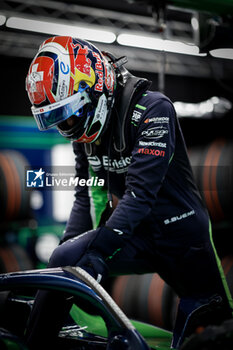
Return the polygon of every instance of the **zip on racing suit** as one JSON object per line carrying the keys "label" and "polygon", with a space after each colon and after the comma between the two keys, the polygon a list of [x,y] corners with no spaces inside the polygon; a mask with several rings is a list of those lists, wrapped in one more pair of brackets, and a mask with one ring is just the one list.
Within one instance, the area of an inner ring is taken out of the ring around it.
{"label": "zip on racing suit", "polygon": [[[98,280],[109,275],[157,272],[173,288],[180,298],[177,318],[174,333],[172,348],[179,348],[185,338],[200,324],[216,323],[231,317],[231,303],[230,296],[213,243],[209,216],[194,182],[182,132],[171,101],[161,93],[147,90],[147,83],[136,91],[135,86],[140,85],[141,80],[130,75],[113,112],[110,124],[98,144],[81,144],[73,141],[73,149],[76,156],[76,175],[81,179],[88,179],[91,174],[105,180],[105,187],[94,188],[94,202],[102,203],[104,208],[107,206],[106,190],[119,200],[115,210],[109,209],[110,214],[106,216],[106,209],[102,217],[98,212],[97,219],[102,223],[93,230],[91,214],[91,201],[87,187],[78,185],[76,189],[75,200],[61,245],[53,252],[48,267],[74,265],[82,267]],[[122,114],[121,107],[127,112]],[[123,108],[125,103],[129,107]]]}

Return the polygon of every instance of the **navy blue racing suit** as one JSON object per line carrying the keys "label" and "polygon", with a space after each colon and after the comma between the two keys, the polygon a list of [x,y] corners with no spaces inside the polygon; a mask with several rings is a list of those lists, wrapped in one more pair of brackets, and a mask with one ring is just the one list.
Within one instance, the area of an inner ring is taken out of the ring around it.
{"label": "navy blue racing suit", "polygon": [[175,328],[173,346],[178,348],[185,335],[184,328],[188,315],[209,301],[216,295],[222,299],[227,317],[231,315],[229,304],[229,294],[212,240],[209,216],[194,182],[183,136],[173,105],[167,97],[158,92],[147,91],[137,101],[126,118],[122,137],[125,142],[121,150],[117,146],[114,120],[117,116],[117,109],[112,116],[111,124],[99,143],[87,148],[84,144],[73,142],[73,147],[76,157],[76,175],[81,179],[88,179],[91,171],[92,175],[104,180],[105,186],[97,189],[100,198],[106,204],[105,189],[119,199],[116,208],[101,222],[101,226],[93,230],[91,211],[91,197],[87,186],[78,185],[72,210],[61,245],[54,252],[50,260],[49,266],[79,265],[85,269],[85,258],[89,255],[95,271],[86,270],[96,276],[157,272],[174,289],[181,299],[180,307]]}

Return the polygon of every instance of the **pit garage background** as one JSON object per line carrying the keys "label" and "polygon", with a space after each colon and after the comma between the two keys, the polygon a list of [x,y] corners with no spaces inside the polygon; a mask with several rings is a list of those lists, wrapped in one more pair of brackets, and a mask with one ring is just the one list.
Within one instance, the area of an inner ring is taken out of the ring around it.
{"label": "pit garage background", "polygon": [[[70,143],[66,141],[53,129],[45,133],[38,131],[30,110],[30,105],[25,89],[25,79],[30,63],[42,41],[52,35],[72,35],[92,41],[102,50],[108,51],[119,57],[124,55],[128,57],[127,68],[136,75],[146,77],[152,81],[152,89],[162,91],[173,101],[184,133],[193,170],[198,186],[209,210],[213,225],[213,238],[233,295],[233,144],[232,130],[233,112],[232,108],[233,100],[233,2],[229,0],[220,1],[188,0],[158,1],[154,0],[82,1],[41,1],[1,0],[0,5],[0,204],[0,273],[37,268],[44,268],[52,251],[57,245],[64,229],[73,201],[73,190],[46,190],[42,188],[28,189],[26,175],[28,169],[44,169],[49,168],[51,172],[58,167],[73,169],[74,161]],[[121,276],[111,281],[108,286],[110,293],[127,315],[168,329],[172,329],[178,299],[173,290],[155,273],[141,276]]]}

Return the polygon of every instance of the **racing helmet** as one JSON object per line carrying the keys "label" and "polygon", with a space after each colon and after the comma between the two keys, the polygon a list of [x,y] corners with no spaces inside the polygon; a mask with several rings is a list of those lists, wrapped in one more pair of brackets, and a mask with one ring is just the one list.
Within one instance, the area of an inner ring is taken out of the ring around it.
{"label": "racing helmet", "polygon": [[55,36],[44,41],[41,45],[38,52],[32,62],[29,69],[26,79],[26,89],[30,100],[32,104],[31,110],[38,126],[39,130],[43,131],[56,126],[61,135],[67,138],[78,142],[89,143],[93,142],[98,139],[108,122],[114,100],[116,84],[115,71],[108,57],[104,54],[92,44],[87,41],[67,36]]}

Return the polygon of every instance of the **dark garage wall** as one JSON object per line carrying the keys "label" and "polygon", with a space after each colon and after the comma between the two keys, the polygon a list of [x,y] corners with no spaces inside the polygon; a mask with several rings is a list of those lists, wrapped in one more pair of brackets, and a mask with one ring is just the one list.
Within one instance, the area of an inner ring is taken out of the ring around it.
{"label": "dark garage wall", "polygon": [[[31,115],[30,109],[30,105],[25,88],[25,79],[31,60],[17,57],[16,58],[8,56],[0,56],[1,74],[0,94],[1,98],[1,104],[0,115]],[[229,99],[233,100],[233,93],[231,93],[226,89],[223,88],[215,79],[199,78],[176,76],[167,75],[165,79],[165,93],[169,96],[172,101],[199,102],[214,96],[224,96]],[[154,90],[158,89],[158,76],[155,74],[133,72],[134,74],[145,77],[152,80],[152,87]],[[225,85],[232,85],[229,80]]]}

